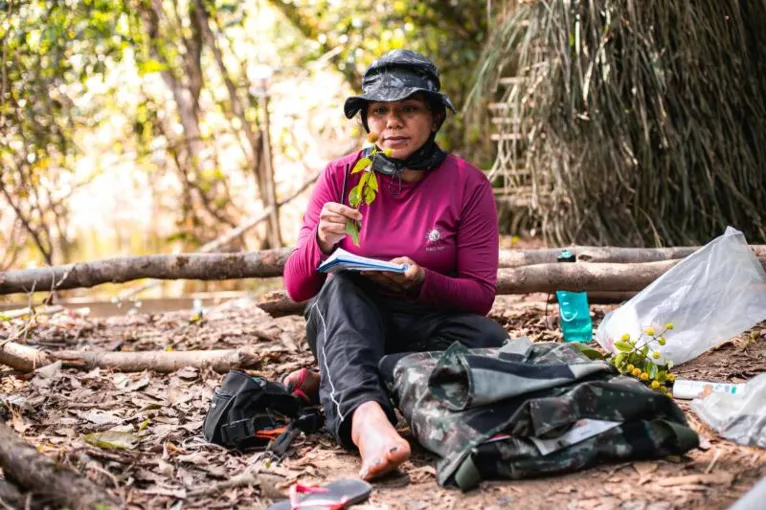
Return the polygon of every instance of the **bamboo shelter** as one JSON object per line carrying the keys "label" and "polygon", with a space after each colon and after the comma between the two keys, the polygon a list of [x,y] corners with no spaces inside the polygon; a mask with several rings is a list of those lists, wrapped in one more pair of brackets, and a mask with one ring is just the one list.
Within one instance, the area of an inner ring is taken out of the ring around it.
{"label": "bamboo shelter", "polygon": [[502,23],[498,23],[484,53],[470,104],[484,107],[488,99],[497,129],[498,158],[489,175],[510,196],[529,195],[528,205],[549,242],[629,246],[699,244],[719,235],[728,224],[743,231],[751,243],[766,240],[766,2],[592,0],[588,1],[553,0],[520,2]]}

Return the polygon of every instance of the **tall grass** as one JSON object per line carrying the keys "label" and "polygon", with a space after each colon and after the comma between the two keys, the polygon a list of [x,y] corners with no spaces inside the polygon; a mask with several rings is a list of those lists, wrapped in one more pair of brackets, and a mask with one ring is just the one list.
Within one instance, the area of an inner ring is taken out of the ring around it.
{"label": "tall grass", "polygon": [[512,75],[524,77],[524,83],[506,92],[501,100],[510,102],[517,122],[506,124],[505,131],[525,136],[518,153],[521,166],[532,172],[538,193],[550,195],[535,212],[549,241],[625,245],[695,244],[708,241],[731,225],[743,231],[752,243],[766,240],[766,7],[763,1],[615,0],[565,1],[526,1],[496,29],[483,54],[476,85],[471,96],[474,107],[494,94],[497,77]]}

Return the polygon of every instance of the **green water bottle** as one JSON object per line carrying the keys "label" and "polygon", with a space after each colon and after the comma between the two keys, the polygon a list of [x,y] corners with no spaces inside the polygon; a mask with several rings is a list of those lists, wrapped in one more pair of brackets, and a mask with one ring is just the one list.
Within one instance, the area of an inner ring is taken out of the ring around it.
{"label": "green water bottle", "polygon": [[[587,292],[575,292],[559,290],[556,294],[558,304],[562,330],[565,342],[575,342],[588,343],[592,341],[593,332],[592,327],[592,323],[588,301]],[[558,262],[576,262],[576,256],[568,250],[564,250],[557,258]]]}

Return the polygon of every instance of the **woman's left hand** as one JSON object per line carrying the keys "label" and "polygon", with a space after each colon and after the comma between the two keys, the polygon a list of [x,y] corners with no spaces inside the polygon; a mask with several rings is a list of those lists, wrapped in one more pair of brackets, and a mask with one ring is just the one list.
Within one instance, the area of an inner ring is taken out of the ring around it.
{"label": "woman's left hand", "polygon": [[387,271],[373,271],[363,272],[362,274],[382,286],[391,290],[408,293],[417,290],[422,283],[425,277],[425,270],[409,257],[398,257],[389,261],[396,264],[408,264],[409,266],[405,273],[398,273]]}

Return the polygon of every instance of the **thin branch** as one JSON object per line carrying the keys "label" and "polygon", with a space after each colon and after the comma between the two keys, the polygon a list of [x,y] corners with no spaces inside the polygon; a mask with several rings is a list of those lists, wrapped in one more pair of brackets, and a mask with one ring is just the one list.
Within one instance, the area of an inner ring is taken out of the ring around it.
{"label": "thin branch", "polygon": [[28,220],[13,199],[0,178],[0,191],[5,196],[6,200],[16,214],[17,218],[22,224],[27,232],[31,235],[35,243],[48,265],[53,265],[52,255],[50,251],[46,249],[38,233],[31,225]]}

